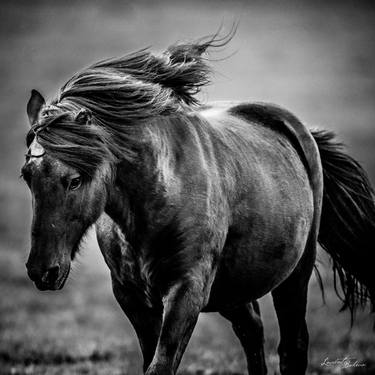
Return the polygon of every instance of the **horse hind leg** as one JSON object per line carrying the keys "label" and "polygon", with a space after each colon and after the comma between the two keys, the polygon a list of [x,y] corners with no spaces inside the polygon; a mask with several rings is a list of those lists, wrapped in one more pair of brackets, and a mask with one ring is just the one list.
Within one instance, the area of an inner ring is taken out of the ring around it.
{"label": "horse hind leg", "polygon": [[264,338],[263,327],[261,319],[259,306],[257,301],[252,301],[254,302],[230,310],[220,311],[220,314],[231,322],[234,331],[244,349],[247,358],[248,370],[250,375],[263,375],[267,373],[263,346],[264,344]]}
{"label": "horse hind leg", "polygon": [[302,375],[306,372],[308,360],[308,348],[309,336],[306,321],[306,314],[308,283],[312,272],[315,259],[316,249],[316,242],[310,241],[306,248],[303,256],[296,268],[288,278],[272,291],[272,296],[279,324],[280,334],[280,341],[278,350],[280,361],[280,369],[281,375]]}

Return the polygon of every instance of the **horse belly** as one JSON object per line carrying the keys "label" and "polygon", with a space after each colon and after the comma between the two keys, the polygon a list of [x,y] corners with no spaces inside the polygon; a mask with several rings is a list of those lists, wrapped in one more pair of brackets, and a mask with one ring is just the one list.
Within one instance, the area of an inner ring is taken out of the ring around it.
{"label": "horse belly", "polygon": [[[273,206],[263,201],[263,207],[259,207],[262,202],[262,198],[246,210],[252,214],[240,213],[237,225],[230,226],[221,259],[211,290],[209,301],[205,311],[216,311],[242,304],[261,297],[272,290],[290,275],[297,264],[303,253],[313,220],[313,199],[311,191],[307,183],[304,189],[298,189],[298,198],[292,194],[280,201],[282,197],[278,197],[278,201],[282,203]],[[268,198],[268,202],[275,200]],[[246,202],[242,205],[246,208]]]}

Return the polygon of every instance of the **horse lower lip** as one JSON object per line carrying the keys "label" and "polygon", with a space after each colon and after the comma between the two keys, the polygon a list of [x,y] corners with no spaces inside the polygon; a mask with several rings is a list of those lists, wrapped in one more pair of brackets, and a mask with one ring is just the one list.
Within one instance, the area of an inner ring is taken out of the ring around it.
{"label": "horse lower lip", "polygon": [[52,284],[36,281],[35,284],[38,289],[42,291],[51,290],[61,290],[65,284],[69,274],[70,269],[70,265],[69,268],[67,270],[60,279],[56,281],[58,282]]}
{"label": "horse lower lip", "polygon": [[50,290],[54,290],[56,289],[54,285],[50,284],[46,284],[41,282],[35,282],[36,287],[40,290],[43,291]]}

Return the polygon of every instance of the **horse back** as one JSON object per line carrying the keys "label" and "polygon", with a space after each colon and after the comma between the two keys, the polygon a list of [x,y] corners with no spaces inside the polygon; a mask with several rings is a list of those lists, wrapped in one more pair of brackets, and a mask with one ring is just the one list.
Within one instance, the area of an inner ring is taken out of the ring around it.
{"label": "horse back", "polygon": [[317,241],[317,237],[320,223],[323,195],[323,172],[319,149],[317,144],[310,130],[295,116],[290,112],[283,108],[273,104],[265,103],[241,103],[243,104],[234,105],[229,108],[228,112],[236,116],[244,118],[248,121],[257,123],[261,122],[264,126],[268,127],[285,136],[298,154],[305,168],[309,178],[310,187],[313,194],[313,200],[314,216],[312,228],[313,235]]}
{"label": "horse back", "polygon": [[[216,102],[203,108],[201,114],[212,124],[215,129],[222,128],[227,130],[223,137],[230,138],[236,138],[234,142],[224,141],[231,154],[240,159],[242,155],[241,154],[242,143],[246,149],[246,155],[258,152],[255,142],[260,140],[261,147],[266,145],[277,150],[277,146],[283,141],[286,141],[288,151],[293,150],[298,156],[308,176],[310,185],[314,195],[314,206],[319,212],[321,209],[321,199],[323,192],[323,179],[321,161],[318,147],[310,130],[295,117],[292,113],[281,107],[269,103],[233,102]],[[239,122],[245,122],[245,126],[239,126]],[[225,157],[230,159],[228,152]],[[225,125],[216,125],[218,122]],[[240,160],[243,162],[246,157]],[[289,157],[286,152],[285,157]],[[222,149],[226,148],[221,146]],[[279,154],[280,157],[284,156]]]}

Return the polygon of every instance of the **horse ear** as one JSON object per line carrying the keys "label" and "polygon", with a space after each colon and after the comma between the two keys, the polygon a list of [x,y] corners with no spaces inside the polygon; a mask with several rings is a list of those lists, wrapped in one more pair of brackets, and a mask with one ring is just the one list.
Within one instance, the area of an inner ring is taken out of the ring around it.
{"label": "horse ear", "polygon": [[86,109],[81,109],[77,114],[74,121],[78,123],[83,125],[87,125],[91,124],[92,114],[90,110]]}
{"label": "horse ear", "polygon": [[31,126],[35,123],[37,119],[41,109],[45,104],[45,101],[43,97],[38,91],[33,89],[31,92],[31,96],[27,104],[27,113],[29,120]]}

